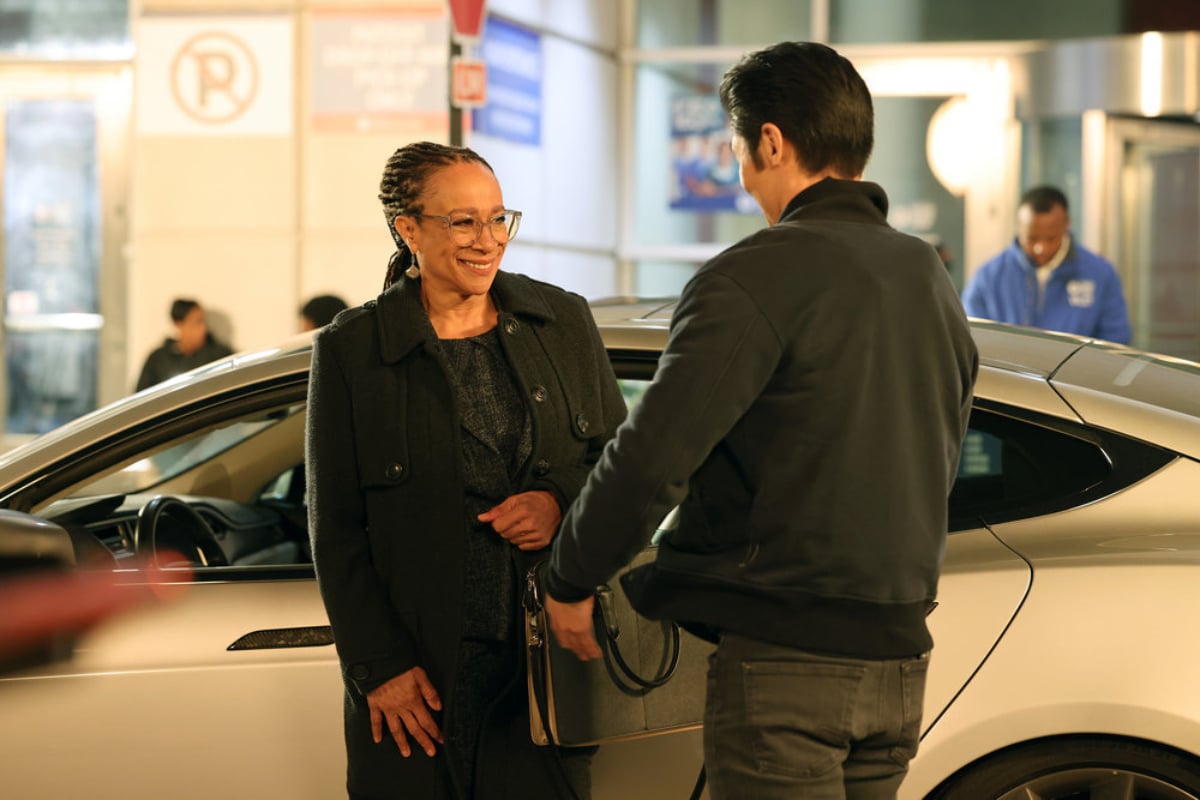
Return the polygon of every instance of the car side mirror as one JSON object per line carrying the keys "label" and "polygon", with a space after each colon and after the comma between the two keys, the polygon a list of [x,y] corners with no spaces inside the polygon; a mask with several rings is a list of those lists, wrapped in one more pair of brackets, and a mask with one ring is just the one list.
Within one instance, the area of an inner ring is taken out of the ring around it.
{"label": "car side mirror", "polygon": [[0,509],[0,577],[33,569],[59,568],[76,564],[75,553],[70,535],[65,528],[22,512]]}

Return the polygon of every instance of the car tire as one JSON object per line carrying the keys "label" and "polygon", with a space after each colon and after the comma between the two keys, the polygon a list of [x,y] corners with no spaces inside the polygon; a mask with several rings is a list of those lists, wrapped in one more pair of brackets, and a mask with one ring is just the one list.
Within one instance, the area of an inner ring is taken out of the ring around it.
{"label": "car tire", "polygon": [[1140,800],[1197,800],[1200,796],[1200,758],[1156,743],[1099,736],[1073,736],[1018,745],[985,758],[946,781],[928,796],[927,800],[980,800],[985,797],[1000,800],[1025,800],[1034,796],[1040,800],[1082,800],[1101,796],[1128,797]]}

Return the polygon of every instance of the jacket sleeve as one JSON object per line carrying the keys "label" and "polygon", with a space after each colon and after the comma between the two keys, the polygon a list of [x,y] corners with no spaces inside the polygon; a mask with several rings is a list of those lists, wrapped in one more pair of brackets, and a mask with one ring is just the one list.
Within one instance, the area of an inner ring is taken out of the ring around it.
{"label": "jacket sleeve", "polygon": [[417,665],[417,650],[410,633],[392,609],[385,584],[373,565],[366,526],[366,511],[358,479],[351,397],[348,382],[326,331],[315,338],[308,394],[306,445],[306,473],[309,528],[317,580],[345,672],[363,694]]}
{"label": "jacket sleeve", "polygon": [[135,385],[135,392],[140,391],[156,383],[153,367],[154,361],[154,354],[152,353],[145,362]]}
{"label": "jacket sleeve", "polygon": [[1128,345],[1133,339],[1120,278],[1114,271],[1104,287],[1102,299],[1103,304],[1095,336],[1105,340]]}
{"label": "jacket sleeve", "polygon": [[565,515],[544,579],[546,591],[558,600],[579,601],[628,562],[646,545],[659,521],[686,495],[689,479],[760,394],[776,370],[782,351],[779,337],[752,299],[731,279],[718,273],[701,273],[684,288],[654,380],[603,453],[578,498]]}
{"label": "jacket sleeve", "polygon": [[564,512],[575,500],[584,485],[590,471],[598,461],[604,448],[626,416],[626,404],[597,327],[585,300],[580,297],[580,313],[584,321],[590,358],[593,366],[590,372],[596,382],[592,390],[598,398],[600,409],[600,429],[588,441],[584,461],[555,468],[532,482],[531,488],[549,491],[554,494]]}

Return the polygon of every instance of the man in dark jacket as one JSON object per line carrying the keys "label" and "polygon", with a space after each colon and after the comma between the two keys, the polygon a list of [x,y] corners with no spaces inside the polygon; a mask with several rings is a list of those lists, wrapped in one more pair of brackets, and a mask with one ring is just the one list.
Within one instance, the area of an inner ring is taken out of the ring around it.
{"label": "man in dark jacket", "polygon": [[771,224],[710,260],[684,288],[655,379],[609,445],[564,519],[545,578],[551,625],[560,643],[585,659],[601,655],[592,633],[592,589],[630,560],[671,507],[679,505],[678,527],[661,542],[656,562],[631,574],[624,584],[634,606],[649,617],[673,619],[719,643],[710,664],[704,736],[705,764],[712,798],[893,798],[917,746],[931,638],[924,619],[933,602],[947,533],[947,503],[968,418],[979,358],[953,284],[933,247],[886,224],[887,199],[880,186],[860,180],[873,144],[873,113],[869,90],[849,62],[823,44],[783,43],[746,56],[721,81],[721,99],[731,118],[743,186],[755,199]]}

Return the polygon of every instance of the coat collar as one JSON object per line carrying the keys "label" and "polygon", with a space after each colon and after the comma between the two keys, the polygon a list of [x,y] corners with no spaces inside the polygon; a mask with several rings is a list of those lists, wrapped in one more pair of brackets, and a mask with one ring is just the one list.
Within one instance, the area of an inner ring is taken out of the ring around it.
{"label": "coat collar", "polygon": [[779,223],[805,219],[858,220],[865,216],[877,222],[885,223],[888,210],[888,199],[883,189],[877,184],[869,181],[836,179],[831,177],[817,182],[797,194],[788,204],[780,216]]}
{"label": "coat collar", "polygon": [[[1052,279],[1059,276],[1066,277],[1074,277],[1078,270],[1078,261],[1077,257],[1079,253],[1077,239],[1073,231],[1070,231],[1069,247],[1065,256],[1052,275]],[[1037,266],[1023,249],[1018,238],[1014,236],[1009,248],[1015,253],[1018,263],[1024,272],[1030,274],[1034,273],[1039,269]]]}
{"label": "coat collar", "polygon": [[[419,345],[431,344],[438,339],[421,302],[419,279],[412,279],[402,275],[399,280],[380,295],[377,300],[376,322],[383,361],[390,363],[398,361]],[[543,322],[553,322],[556,316],[534,281],[525,276],[497,271],[490,293],[500,313],[500,325],[507,317],[516,316]]]}

